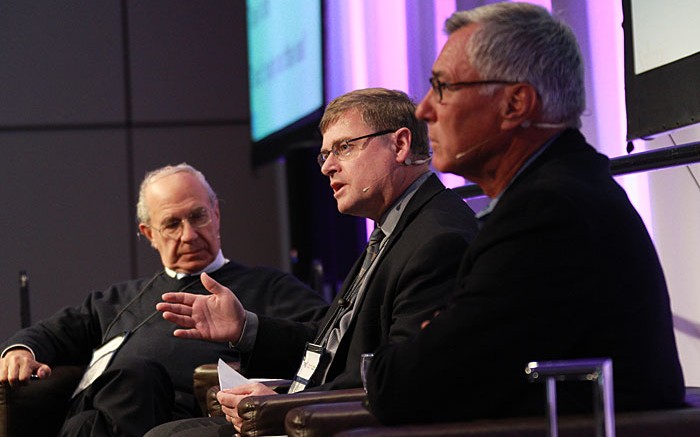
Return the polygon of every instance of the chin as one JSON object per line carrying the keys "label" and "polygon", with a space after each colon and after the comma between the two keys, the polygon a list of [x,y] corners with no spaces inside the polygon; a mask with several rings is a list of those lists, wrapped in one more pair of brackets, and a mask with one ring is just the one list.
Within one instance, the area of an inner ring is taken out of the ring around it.
{"label": "chin", "polygon": [[215,258],[211,257],[206,259],[196,259],[184,260],[182,259],[175,263],[176,268],[182,270],[189,272],[197,272],[202,270],[208,266]]}
{"label": "chin", "polygon": [[439,171],[444,173],[447,172],[451,172],[452,168],[450,164],[449,160],[445,160],[443,156],[439,156],[433,155],[432,161],[431,161],[433,168]]}
{"label": "chin", "polygon": [[337,207],[338,211],[342,214],[350,214],[352,209],[352,205],[348,205],[347,202],[339,201],[337,201]]}

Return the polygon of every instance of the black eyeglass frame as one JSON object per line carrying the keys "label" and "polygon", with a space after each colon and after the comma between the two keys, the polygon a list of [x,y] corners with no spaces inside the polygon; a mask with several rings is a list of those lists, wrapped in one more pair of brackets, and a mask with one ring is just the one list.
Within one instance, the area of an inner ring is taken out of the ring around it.
{"label": "black eyeglass frame", "polygon": [[355,146],[351,143],[359,140],[371,138],[388,134],[396,132],[399,129],[386,129],[383,130],[347,140],[340,141],[332,146],[330,151],[324,151],[320,152],[317,156],[317,160],[318,164],[322,167],[330,155],[331,153],[335,156],[340,159],[342,153],[338,148],[342,146],[351,148]]}
{"label": "black eyeglass frame", "polygon": [[430,85],[433,91],[438,97],[438,103],[442,103],[443,97],[443,90],[450,90],[455,87],[462,87],[486,85],[505,85],[518,83],[517,81],[497,80],[466,81],[449,83],[441,81],[437,78],[433,76],[429,78]]}

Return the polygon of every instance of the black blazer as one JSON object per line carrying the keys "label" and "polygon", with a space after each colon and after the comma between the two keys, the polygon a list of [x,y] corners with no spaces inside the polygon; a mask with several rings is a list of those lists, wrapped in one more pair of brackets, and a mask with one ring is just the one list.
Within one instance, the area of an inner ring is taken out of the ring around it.
{"label": "black blazer", "polygon": [[[421,322],[430,318],[435,310],[441,307],[454,287],[459,261],[476,232],[476,223],[473,212],[459,196],[444,187],[436,176],[432,174],[417,191],[409,202],[394,231],[389,238],[354,314],[352,323],[344,336],[330,365],[325,384],[315,389],[327,389],[361,387],[359,368],[360,355],[365,352],[372,352],[381,344],[406,339],[418,330]],[[304,325],[298,323],[261,316],[255,347],[249,357],[246,370],[249,375],[292,377],[301,363],[306,341],[313,341],[318,330],[325,322]],[[342,296],[359,269],[361,259],[356,262],[337,296]],[[337,298],[326,314],[326,319],[330,317],[338,303]]]}
{"label": "black blazer", "polygon": [[[369,399],[373,412],[385,423],[468,420],[477,418],[543,414],[545,385],[527,383],[523,369],[529,361],[581,358],[612,357],[614,372],[615,402],[618,410],[678,407],[684,398],[684,383],[673,332],[671,311],[664,276],[654,247],[644,225],[622,189],[611,177],[608,158],[595,152],[578,131],[568,130],[552,143],[508,188],[464,256],[456,292],[445,309],[423,330],[411,340],[377,351],[370,374]],[[591,384],[568,383],[559,385],[559,409],[563,412],[590,408],[591,396],[580,393]],[[448,396],[455,401],[420,402],[420,413],[416,414],[416,399],[430,399]]]}

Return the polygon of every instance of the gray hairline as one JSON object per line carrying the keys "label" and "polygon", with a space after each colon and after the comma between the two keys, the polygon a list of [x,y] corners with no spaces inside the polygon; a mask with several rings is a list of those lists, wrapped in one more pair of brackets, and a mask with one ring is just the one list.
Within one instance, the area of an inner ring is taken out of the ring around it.
{"label": "gray hairline", "polygon": [[[580,117],[585,107],[585,96],[582,59],[576,38],[569,26],[554,17],[544,7],[523,3],[496,3],[453,13],[445,22],[445,33],[450,35],[459,29],[471,24],[479,25],[472,36],[472,41],[476,41],[476,44],[469,43],[466,53],[467,58],[474,67],[488,75],[495,75],[494,70],[501,70],[499,79],[530,83],[537,91],[542,101],[543,122],[562,123],[570,127],[579,128],[581,124]],[[504,56],[494,62],[477,53],[493,41],[496,32],[486,33],[488,29],[497,26],[501,27],[505,25],[499,22],[499,11],[507,12],[517,10],[530,12],[529,17],[535,12],[539,12],[539,20],[548,20],[559,28],[558,36],[568,40],[557,47],[573,50],[560,50],[572,61],[570,71],[576,68],[580,70],[576,74],[580,87],[568,87],[556,89],[541,86],[542,83],[553,82],[550,78],[541,74],[534,77],[527,77],[532,71],[505,67],[498,65],[499,61],[508,60]],[[499,85],[490,85],[479,89],[484,94],[492,94]],[[566,105],[570,101],[575,101],[575,105]],[[485,34],[487,38],[479,38]],[[545,89],[544,94],[540,88]]]}
{"label": "gray hairline", "polygon": [[146,190],[152,183],[164,177],[179,173],[187,173],[193,175],[205,188],[207,192],[211,206],[215,207],[218,202],[217,196],[204,176],[200,171],[185,162],[175,165],[168,165],[152,171],[147,172],[140,186],[138,202],[136,206],[137,220],[139,223],[150,224],[150,212],[146,205]]}

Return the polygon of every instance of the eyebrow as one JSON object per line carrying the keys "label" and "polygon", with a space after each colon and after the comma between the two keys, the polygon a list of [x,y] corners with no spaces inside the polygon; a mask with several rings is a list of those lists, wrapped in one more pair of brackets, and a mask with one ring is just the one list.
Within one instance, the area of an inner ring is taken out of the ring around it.
{"label": "eyebrow", "polygon": [[352,138],[351,136],[346,136],[346,138],[336,140],[331,144],[330,149],[323,150],[323,146],[320,150],[320,152],[325,152],[323,151],[329,152],[331,151],[333,147],[338,145]]}
{"label": "eyebrow", "polygon": [[[193,213],[200,212],[203,210],[207,210],[207,206],[195,206],[186,213],[184,217],[186,218],[193,214]],[[181,221],[183,217],[174,216],[176,215],[169,215],[165,217],[160,221],[161,225],[171,221],[176,220]]]}

